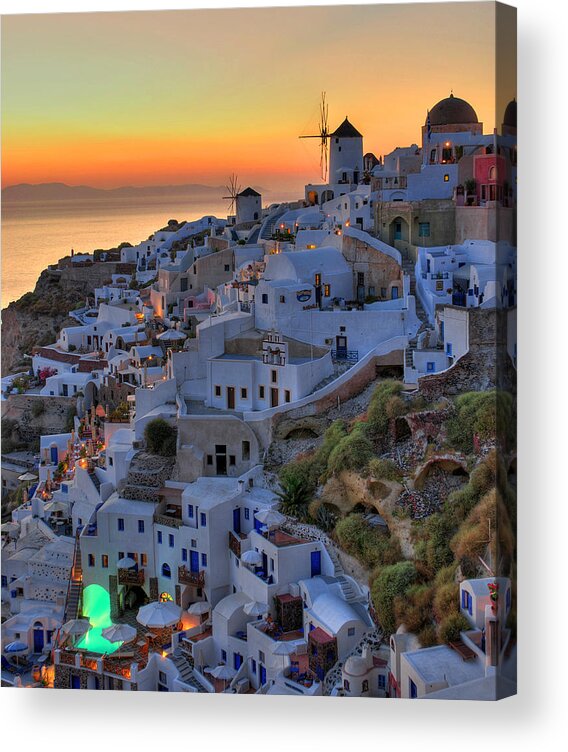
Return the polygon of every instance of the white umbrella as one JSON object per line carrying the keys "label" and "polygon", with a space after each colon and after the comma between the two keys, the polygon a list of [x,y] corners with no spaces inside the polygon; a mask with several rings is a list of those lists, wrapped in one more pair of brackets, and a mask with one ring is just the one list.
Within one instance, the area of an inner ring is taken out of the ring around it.
{"label": "white umbrella", "polygon": [[55,500],[47,503],[44,506],[45,511],[52,512],[61,512],[68,511],[68,505],[63,502]]}
{"label": "white umbrella", "polygon": [[163,628],[175,625],[180,619],[182,609],[170,600],[166,602],[152,602],[140,608],[136,617],[138,622],[149,628]]}
{"label": "white umbrella", "polygon": [[256,616],[260,616],[268,612],[269,609],[268,604],[256,601],[252,601],[244,605],[243,610],[247,615]]}
{"label": "white umbrella", "polygon": [[211,609],[210,605],[205,601],[199,601],[192,604],[188,609],[188,613],[195,615],[202,615],[209,612]]}
{"label": "white umbrella", "polygon": [[256,519],[260,522],[268,527],[273,527],[278,526],[284,523],[286,519],[286,517],[276,510],[272,509],[265,509],[255,514]]}
{"label": "white umbrella", "polygon": [[260,564],[262,561],[262,555],[257,551],[253,549],[246,551],[241,555],[241,559],[245,564],[254,565]]}
{"label": "white umbrella", "polygon": [[209,672],[214,678],[219,679],[228,680],[233,679],[236,675],[237,671],[229,666],[223,664],[217,666],[209,671]]}
{"label": "white umbrella", "polygon": [[4,649],[4,652],[9,653],[18,653],[23,652],[28,650],[28,645],[20,641],[14,641],[7,644]]}
{"label": "white umbrella", "polygon": [[1,525],[1,532],[6,533],[11,533],[18,532],[19,530],[19,524],[15,522],[11,521],[10,521]]}
{"label": "white umbrella", "polygon": [[114,624],[111,626],[102,630],[102,636],[111,642],[129,642],[136,638],[137,632],[135,628],[127,624]]}
{"label": "white umbrella", "polygon": [[295,644],[291,642],[283,641],[277,642],[277,644],[273,651],[272,651],[274,655],[288,656],[295,652],[297,648]]}
{"label": "white umbrella", "polygon": [[163,341],[175,341],[185,339],[187,338],[187,335],[178,330],[172,329],[168,329],[157,336],[157,339]]}
{"label": "white umbrella", "polygon": [[85,619],[72,619],[64,624],[63,623],[62,629],[65,634],[72,636],[81,636],[85,634],[89,631],[91,625],[89,621]]}
{"label": "white umbrella", "polygon": [[136,566],[136,561],[132,558],[127,556],[122,558],[118,560],[117,565],[118,568],[126,569],[131,568]]}
{"label": "white umbrella", "polygon": [[35,480],[39,477],[33,473],[27,472],[22,475],[18,477],[18,480],[22,482],[33,481]]}

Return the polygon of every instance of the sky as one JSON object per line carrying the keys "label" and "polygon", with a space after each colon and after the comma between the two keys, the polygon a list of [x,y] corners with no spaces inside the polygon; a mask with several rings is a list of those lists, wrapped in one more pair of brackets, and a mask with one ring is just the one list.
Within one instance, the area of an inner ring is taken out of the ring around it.
{"label": "sky", "polygon": [[[419,142],[427,109],[452,92],[470,102],[489,133],[495,121],[494,3],[427,4],[187,11],[94,13],[4,16],[2,20],[2,185],[59,181],[107,188],[123,185],[202,183],[218,185],[235,171],[241,183],[290,190],[320,179],[318,141],[297,139],[300,134],[317,132],[320,92],[327,91],[330,127],[336,128],[346,115],[364,136],[364,149],[382,155],[397,147]],[[504,93],[505,102],[517,94],[513,89]]]}

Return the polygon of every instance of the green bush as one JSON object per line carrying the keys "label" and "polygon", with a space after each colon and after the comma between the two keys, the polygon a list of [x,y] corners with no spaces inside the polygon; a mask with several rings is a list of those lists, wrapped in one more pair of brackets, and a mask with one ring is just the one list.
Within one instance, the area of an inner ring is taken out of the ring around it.
{"label": "green bush", "polygon": [[373,455],[373,448],[371,443],[367,437],[364,423],[358,423],[348,435],[343,437],[331,452],[328,462],[328,470],[330,474],[337,475],[343,470],[357,470],[366,466]]}
{"label": "green bush", "polygon": [[281,490],[276,493],[279,499],[282,512],[302,520],[308,519],[308,505],[312,497],[312,491],[309,480],[309,468],[302,465],[293,469],[289,465],[280,475],[280,480]]}
{"label": "green bush", "polygon": [[402,477],[401,472],[396,463],[389,459],[373,458],[368,462],[368,471],[371,476],[377,480],[400,481]]}
{"label": "green bush", "polygon": [[465,617],[460,613],[455,613],[446,617],[440,624],[438,630],[439,641],[446,644],[460,640],[461,632],[471,628]]}
{"label": "green bush", "polygon": [[456,413],[447,423],[448,438],[451,444],[465,452],[469,453],[473,451],[473,438],[475,433],[482,440],[494,439],[498,438],[501,443],[506,445],[515,439],[515,414],[513,397],[507,392],[492,390],[485,392],[469,392],[459,396],[455,401]]}
{"label": "green bush", "polygon": [[398,627],[394,611],[394,601],[397,596],[403,596],[415,582],[417,575],[416,569],[412,563],[407,561],[402,561],[393,565],[384,567],[373,580],[371,586],[371,596],[377,615],[380,624],[386,634],[394,633]]}
{"label": "green bush", "polygon": [[387,405],[392,397],[398,397],[403,386],[400,382],[392,380],[385,380],[377,386],[370,400],[367,415],[367,420],[370,436],[375,440],[381,439],[385,434],[388,428],[389,418],[387,411]]}
{"label": "green bush", "polygon": [[431,569],[436,572],[440,569],[449,565],[452,563],[454,556],[449,544],[454,531],[454,527],[444,514],[433,514],[428,519],[425,525],[426,547],[426,562]]}
{"label": "green bush", "polygon": [[393,564],[400,560],[402,556],[398,540],[385,532],[380,531],[368,525],[360,514],[351,514],[338,522],[335,528],[335,535],[340,546],[348,553],[354,556],[366,567],[371,569],[380,566]]}
{"label": "green bush", "polygon": [[150,453],[165,457],[174,456],[176,453],[176,440],[177,432],[175,428],[162,418],[157,418],[152,420],[146,425],[144,433],[147,448]]}

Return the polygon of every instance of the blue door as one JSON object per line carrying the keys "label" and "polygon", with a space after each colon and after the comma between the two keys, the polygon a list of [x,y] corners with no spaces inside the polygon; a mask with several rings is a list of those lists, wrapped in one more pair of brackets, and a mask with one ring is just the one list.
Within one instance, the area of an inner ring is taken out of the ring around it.
{"label": "blue door", "polygon": [[50,448],[51,460],[51,464],[55,464],[54,465],[58,464],[58,450],[57,446],[54,446]]}
{"label": "blue door", "polygon": [[197,551],[190,550],[190,572],[199,572],[199,555]]}
{"label": "blue door", "polygon": [[315,551],[311,553],[311,577],[321,575],[321,551]]}
{"label": "blue door", "polygon": [[80,683],[80,677],[78,676],[72,676],[71,679],[71,688],[74,689],[79,689],[81,688]]}
{"label": "blue door", "polygon": [[266,674],[266,669],[262,664],[259,666],[260,670],[260,682],[261,686],[265,684],[267,679]]}
{"label": "blue door", "polygon": [[239,669],[243,662],[243,657],[240,653],[235,653],[234,656],[234,669],[237,670]]}
{"label": "blue door", "polygon": [[241,530],[240,508],[237,508],[233,510],[233,529],[235,533],[240,534]]}
{"label": "blue door", "polygon": [[393,286],[391,289],[391,299],[396,300],[394,299],[398,299],[399,290],[397,286]]}
{"label": "blue door", "polygon": [[40,653],[43,651],[44,643],[44,633],[43,628],[38,628],[33,630],[34,644],[34,653]]}
{"label": "blue door", "polygon": [[263,523],[261,522],[254,516],[254,527],[255,531],[260,532],[263,526]]}

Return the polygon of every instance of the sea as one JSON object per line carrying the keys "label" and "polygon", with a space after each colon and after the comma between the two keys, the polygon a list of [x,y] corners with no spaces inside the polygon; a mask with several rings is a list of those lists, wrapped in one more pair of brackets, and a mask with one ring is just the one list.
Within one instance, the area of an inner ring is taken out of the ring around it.
{"label": "sea", "polygon": [[[210,214],[222,218],[228,215],[228,201],[209,195],[202,197],[197,196],[163,195],[155,196],[37,201],[2,201],[1,308],[34,289],[37,278],[45,268],[73,250],[78,253],[115,247],[125,240],[135,245],[166,225],[169,219],[191,221]],[[293,200],[297,195],[270,195],[267,201]]]}

